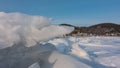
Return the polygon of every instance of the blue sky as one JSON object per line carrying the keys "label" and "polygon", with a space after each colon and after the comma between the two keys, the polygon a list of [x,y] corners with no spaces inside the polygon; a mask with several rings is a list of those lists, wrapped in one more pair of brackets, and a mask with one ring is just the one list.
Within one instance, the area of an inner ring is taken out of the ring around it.
{"label": "blue sky", "polygon": [[7,12],[19,12],[28,14],[33,15],[39,15],[52,18],[54,19],[53,23],[55,24],[64,23],[69,23],[75,25],[84,26],[88,26],[94,24],[105,22],[111,22],[115,23],[120,24],[120,0],[0,0],[0,11]]}

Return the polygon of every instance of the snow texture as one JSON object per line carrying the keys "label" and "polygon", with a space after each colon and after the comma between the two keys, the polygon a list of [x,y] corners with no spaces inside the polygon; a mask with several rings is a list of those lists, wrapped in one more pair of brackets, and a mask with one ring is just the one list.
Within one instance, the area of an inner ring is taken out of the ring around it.
{"label": "snow texture", "polygon": [[33,46],[38,42],[42,41],[46,41],[52,38],[57,37],[64,34],[71,33],[69,32],[73,31],[74,28],[73,27],[61,26],[50,25],[50,22],[53,20],[50,18],[46,18],[42,16],[32,16],[20,13],[8,13],[0,12],[0,49],[12,46],[13,45],[20,42],[24,43],[26,47],[27,46],[28,47]]}
{"label": "snow texture", "polygon": [[35,62],[37,63],[35,63],[28,67],[31,68],[40,68],[39,63]]}
{"label": "snow texture", "polygon": [[0,68],[120,68],[120,37],[73,37],[59,38],[55,38],[60,36],[71,32],[75,28],[64,26],[51,25],[50,22],[53,20],[50,18],[46,18],[42,16],[32,16],[20,13],[8,13],[0,12]]}
{"label": "snow texture", "polygon": [[73,57],[79,60],[79,61],[84,63],[88,65],[93,68],[120,68],[120,57],[119,59],[120,55],[120,37],[68,37],[64,38],[60,38],[51,40],[46,43],[50,43],[54,45],[59,52]]}

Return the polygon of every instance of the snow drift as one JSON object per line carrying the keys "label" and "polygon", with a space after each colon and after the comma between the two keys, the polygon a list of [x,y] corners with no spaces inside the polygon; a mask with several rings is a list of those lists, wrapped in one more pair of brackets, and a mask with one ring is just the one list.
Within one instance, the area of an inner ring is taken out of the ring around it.
{"label": "snow drift", "polygon": [[[70,33],[74,28],[70,27],[64,26],[51,25],[50,22],[52,22],[52,19],[50,18],[46,18],[42,16],[32,16],[24,14],[18,13],[8,13],[0,12],[0,68],[119,68],[120,66],[120,62],[119,64],[120,58],[120,38],[118,37],[75,37],[57,38],[53,38],[60,36],[64,34]],[[41,42],[44,41],[46,42]]]}
{"label": "snow drift", "polygon": [[54,37],[55,37],[65,34],[70,33],[73,29],[72,27],[60,26],[50,25],[50,23],[52,20],[52,18],[46,18],[42,16],[32,16],[20,13],[8,13],[0,12],[0,49],[3,48],[9,47],[17,43],[21,42],[25,44],[25,46],[29,47],[34,45],[38,42],[43,41],[45,41]]}
{"label": "snow drift", "polygon": [[[50,40],[46,43],[48,43],[53,44],[59,52],[73,57],[80,61],[81,62],[86,64],[90,67],[95,68],[120,68],[120,57],[119,59],[120,55],[120,37],[67,37],[65,38],[61,38]],[[83,68],[87,68],[85,67],[80,67]],[[79,66],[78,68],[80,68]]]}

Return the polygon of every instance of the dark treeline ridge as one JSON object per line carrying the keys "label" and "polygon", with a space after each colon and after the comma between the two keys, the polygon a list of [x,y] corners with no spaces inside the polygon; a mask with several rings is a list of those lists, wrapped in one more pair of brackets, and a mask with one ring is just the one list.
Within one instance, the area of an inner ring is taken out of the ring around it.
{"label": "dark treeline ridge", "polygon": [[120,24],[108,23],[100,23],[102,24],[97,24],[90,26],[86,27],[82,27],[76,26],[69,24],[60,24],[60,26],[70,26],[75,28],[74,31],[69,34],[63,35],[66,36],[120,36]]}

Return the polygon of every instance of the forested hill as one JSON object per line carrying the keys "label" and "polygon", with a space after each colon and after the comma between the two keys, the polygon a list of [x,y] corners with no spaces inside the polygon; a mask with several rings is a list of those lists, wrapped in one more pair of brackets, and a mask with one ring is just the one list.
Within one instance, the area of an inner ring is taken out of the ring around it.
{"label": "forested hill", "polygon": [[108,23],[100,23],[102,24],[97,24],[90,26],[86,27],[82,27],[76,26],[69,24],[59,24],[62,26],[70,26],[75,28],[74,31],[69,34],[65,35],[68,36],[120,36],[120,24]]}

